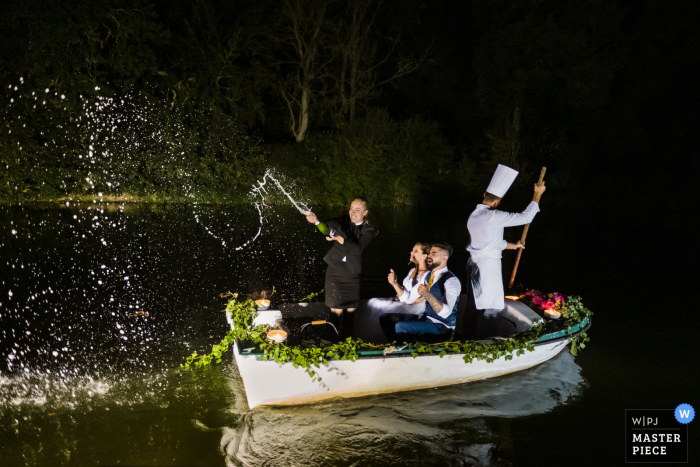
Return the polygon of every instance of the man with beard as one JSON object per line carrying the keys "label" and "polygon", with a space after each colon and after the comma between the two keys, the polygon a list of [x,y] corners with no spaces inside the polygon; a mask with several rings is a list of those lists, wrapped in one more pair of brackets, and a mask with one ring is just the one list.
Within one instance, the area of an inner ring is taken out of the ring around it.
{"label": "man with beard", "polygon": [[390,313],[380,316],[380,324],[389,342],[395,342],[424,341],[437,342],[448,339],[455,327],[456,321],[457,302],[461,291],[461,284],[459,280],[447,267],[447,263],[453,252],[452,247],[445,243],[432,244],[426,263],[430,271],[424,279],[424,284],[418,287],[418,292],[425,300],[425,311],[419,315]]}
{"label": "man with beard", "polygon": [[533,200],[522,213],[512,213],[496,210],[498,205],[518,174],[515,170],[499,164],[497,169],[488,187],[483,200],[470,215],[467,224],[471,239],[467,249],[470,253],[468,268],[470,279],[470,296],[467,306],[479,311],[476,339],[484,339],[498,335],[502,311],[505,307],[501,265],[501,252],[505,249],[512,250],[525,247],[520,241],[516,244],[503,240],[504,227],[530,224],[539,210],[539,201],[545,189],[544,182],[540,185],[536,184],[534,189],[535,193]]}

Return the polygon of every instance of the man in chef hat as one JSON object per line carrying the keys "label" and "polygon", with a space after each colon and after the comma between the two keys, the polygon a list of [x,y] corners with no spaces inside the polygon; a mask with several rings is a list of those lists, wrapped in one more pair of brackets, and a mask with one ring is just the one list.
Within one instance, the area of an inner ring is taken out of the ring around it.
{"label": "man in chef hat", "polygon": [[505,307],[501,267],[501,250],[525,248],[519,240],[517,244],[506,242],[503,238],[504,228],[531,223],[539,210],[539,201],[546,188],[543,182],[541,186],[535,185],[535,194],[533,200],[522,213],[512,213],[496,210],[498,205],[518,174],[515,170],[499,164],[484,196],[483,202],[477,206],[468,219],[467,226],[472,240],[466,249],[471,253],[468,267],[474,300],[477,310],[483,311],[483,315],[479,319],[477,334],[477,339],[483,339],[497,335],[502,311]]}

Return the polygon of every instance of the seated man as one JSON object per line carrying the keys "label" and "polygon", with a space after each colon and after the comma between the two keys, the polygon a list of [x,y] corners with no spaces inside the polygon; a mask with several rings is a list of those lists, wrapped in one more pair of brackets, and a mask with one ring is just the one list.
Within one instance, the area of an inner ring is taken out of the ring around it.
{"label": "seated man", "polygon": [[425,312],[419,315],[390,313],[380,316],[380,324],[389,342],[431,341],[436,342],[444,339],[448,339],[456,323],[457,302],[461,291],[461,284],[458,278],[447,269],[447,263],[453,251],[452,247],[447,244],[433,244],[427,259],[427,265],[430,270],[424,281],[424,285],[418,286],[418,293],[426,299]]}

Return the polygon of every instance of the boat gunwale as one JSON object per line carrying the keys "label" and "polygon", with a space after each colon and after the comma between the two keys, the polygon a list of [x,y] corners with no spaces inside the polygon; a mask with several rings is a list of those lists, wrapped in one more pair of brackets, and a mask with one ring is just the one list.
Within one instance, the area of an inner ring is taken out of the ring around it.
{"label": "boat gunwale", "polygon": [[[590,316],[585,316],[580,322],[569,328],[545,334],[541,336],[533,342],[534,346],[539,346],[569,339],[587,331],[591,326],[591,321]],[[379,358],[397,358],[435,356],[444,350],[444,347],[440,347],[431,352],[419,353],[414,357],[416,353],[414,349],[406,349],[398,350],[385,354],[383,350],[358,350],[357,354],[360,360]],[[239,341],[234,342],[240,356],[245,357],[255,356],[257,361],[269,361],[274,362],[274,359],[266,359],[262,358],[265,354],[259,351],[244,352]],[[463,353],[449,353],[449,355],[466,355]],[[519,334],[517,334],[511,337],[515,337]],[[475,343],[480,341],[471,341]],[[498,341],[493,342],[498,344]]]}

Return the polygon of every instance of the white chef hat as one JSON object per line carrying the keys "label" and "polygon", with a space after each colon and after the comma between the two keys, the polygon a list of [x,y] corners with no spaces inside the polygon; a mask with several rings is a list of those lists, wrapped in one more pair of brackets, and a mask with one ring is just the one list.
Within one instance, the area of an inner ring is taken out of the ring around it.
{"label": "white chef hat", "polygon": [[486,191],[498,197],[502,198],[508,190],[517,176],[518,172],[506,166],[499,164],[490,182]]}

